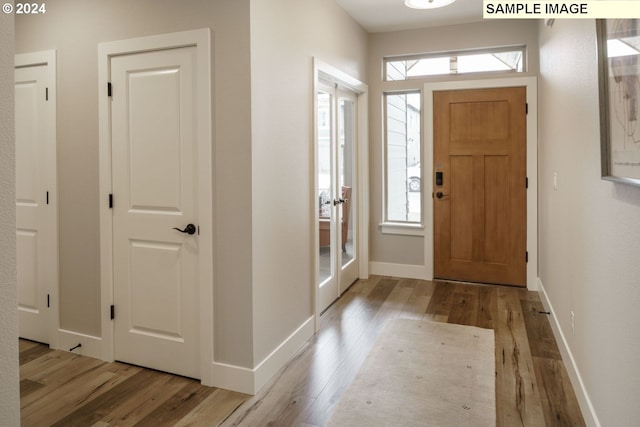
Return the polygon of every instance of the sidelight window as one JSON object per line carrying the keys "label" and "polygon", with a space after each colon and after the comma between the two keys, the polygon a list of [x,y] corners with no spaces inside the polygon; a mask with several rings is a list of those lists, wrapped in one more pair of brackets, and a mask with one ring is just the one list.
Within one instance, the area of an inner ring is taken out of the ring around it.
{"label": "sidelight window", "polygon": [[421,92],[409,92],[407,93],[385,93],[385,188],[386,192],[385,205],[385,221],[399,223],[421,223],[422,219],[421,208],[422,202],[421,143]]}

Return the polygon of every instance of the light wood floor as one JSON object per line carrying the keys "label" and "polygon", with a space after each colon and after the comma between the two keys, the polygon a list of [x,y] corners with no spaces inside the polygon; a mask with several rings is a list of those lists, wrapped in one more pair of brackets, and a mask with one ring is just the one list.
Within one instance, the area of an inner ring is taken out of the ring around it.
{"label": "light wood floor", "polygon": [[120,363],[108,363],[95,359],[66,352],[50,350],[46,345],[20,340],[20,370],[21,426],[97,427],[116,426],[217,426],[247,399],[246,395],[219,389],[201,386],[199,381]]}
{"label": "light wood floor", "polygon": [[172,426],[242,426],[322,426],[342,394],[355,376],[386,320],[401,317],[471,325],[494,329],[496,340],[496,393],[498,426],[585,426],[581,414],[547,318],[537,294],[516,288],[459,284],[377,277],[357,282],[320,317],[320,330],[274,378],[254,397],[202,386],[196,381],[118,363],[106,363],[64,352],[52,351],[45,346],[25,341],[20,342],[22,425],[27,426],[131,426],[135,425]]}

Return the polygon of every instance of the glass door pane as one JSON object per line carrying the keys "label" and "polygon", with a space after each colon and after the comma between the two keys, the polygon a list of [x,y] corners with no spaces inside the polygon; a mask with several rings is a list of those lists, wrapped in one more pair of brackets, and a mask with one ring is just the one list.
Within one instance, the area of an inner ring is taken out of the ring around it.
{"label": "glass door pane", "polygon": [[319,236],[318,261],[318,309],[320,313],[341,295],[358,277],[356,222],[357,216],[357,201],[356,139],[356,95],[351,92],[340,90],[336,87],[322,84],[317,92],[316,145],[317,200]]}
{"label": "glass door pane", "polygon": [[341,230],[339,231],[341,243],[341,266],[344,267],[355,258],[354,233],[354,212],[355,180],[354,170],[355,164],[355,152],[354,148],[355,140],[355,104],[351,99],[341,98],[339,102],[338,121],[338,159],[339,177],[341,198],[343,201],[340,207]]}
{"label": "glass door pane", "polygon": [[336,258],[335,253],[337,245],[335,229],[336,225],[335,211],[336,186],[334,159],[335,124],[334,105],[335,99],[332,94],[333,88],[318,91],[317,96],[316,141],[316,162],[317,184],[316,194],[317,200],[319,236],[318,261],[319,310],[322,311],[338,297],[338,289],[336,273]]}
{"label": "glass door pane", "polygon": [[346,91],[340,91],[337,110],[338,118],[337,147],[338,179],[339,185],[337,190],[340,195],[338,226],[338,238],[340,242],[339,254],[337,262],[340,266],[339,285],[340,293],[344,292],[358,277],[357,253],[357,217],[357,191],[357,152],[356,148],[357,134],[356,94]]}

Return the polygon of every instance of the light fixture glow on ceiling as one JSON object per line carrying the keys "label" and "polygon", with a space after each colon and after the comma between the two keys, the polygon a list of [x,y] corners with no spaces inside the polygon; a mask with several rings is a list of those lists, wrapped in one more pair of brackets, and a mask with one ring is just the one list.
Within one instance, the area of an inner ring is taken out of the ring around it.
{"label": "light fixture glow on ceiling", "polygon": [[454,2],[456,0],[405,0],[405,5],[410,8],[419,9],[431,9],[443,7],[448,5]]}

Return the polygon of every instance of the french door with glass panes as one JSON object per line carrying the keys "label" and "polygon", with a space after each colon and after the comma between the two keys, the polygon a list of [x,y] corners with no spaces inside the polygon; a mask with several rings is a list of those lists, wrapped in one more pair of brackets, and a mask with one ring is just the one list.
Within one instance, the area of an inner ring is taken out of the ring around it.
{"label": "french door with glass panes", "polygon": [[316,104],[316,220],[318,231],[317,263],[318,313],[322,312],[346,290],[358,277],[358,251],[357,220],[358,216],[356,176],[357,152],[356,148],[357,98],[355,93],[332,85],[320,83],[318,87]]}

